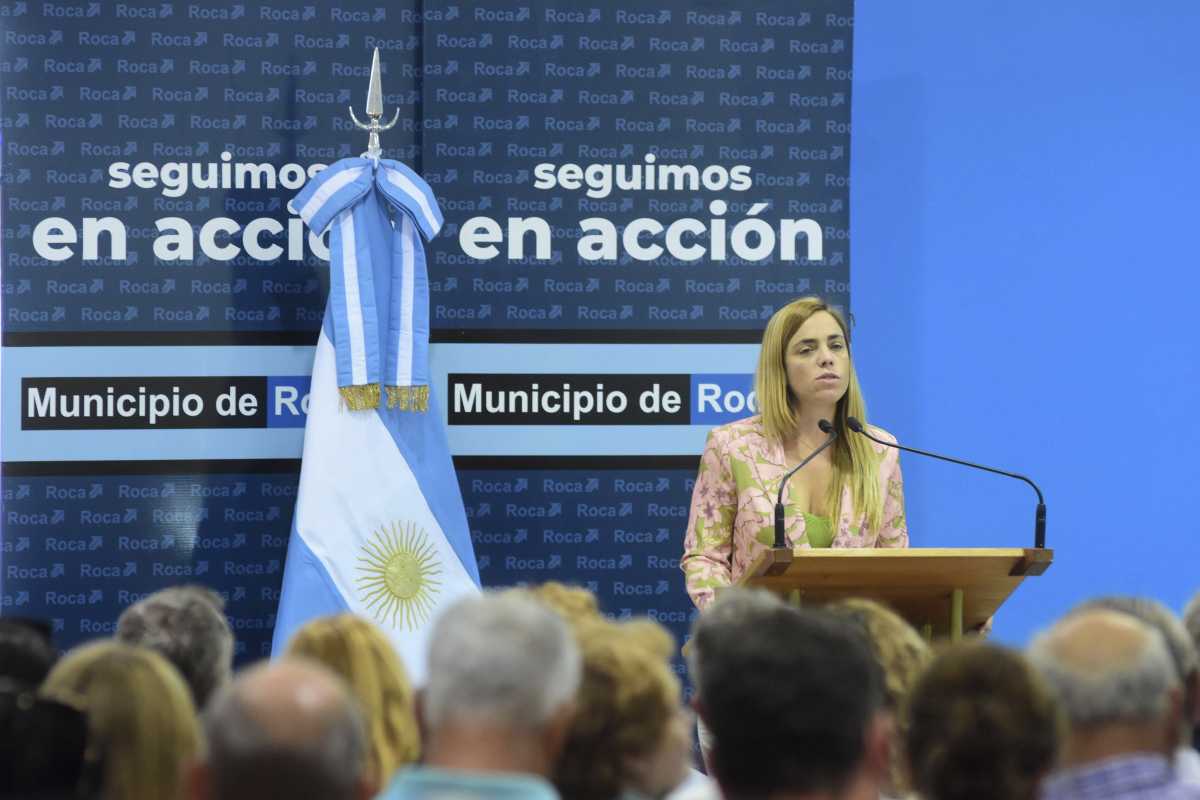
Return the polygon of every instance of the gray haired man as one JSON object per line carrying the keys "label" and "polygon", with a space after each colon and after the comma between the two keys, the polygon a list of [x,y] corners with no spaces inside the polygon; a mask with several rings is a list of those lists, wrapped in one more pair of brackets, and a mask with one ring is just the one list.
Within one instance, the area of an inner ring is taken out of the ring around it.
{"label": "gray haired man", "polygon": [[1174,756],[1174,766],[1180,781],[1200,785],[1200,754],[1192,748],[1193,726],[1200,718],[1200,662],[1197,647],[1184,624],[1164,604],[1151,598],[1117,595],[1095,598],[1084,603],[1075,610],[1104,608],[1132,615],[1161,634],[1166,644],[1182,686],[1184,701],[1180,741]]}
{"label": "gray haired man", "polygon": [[346,688],[335,675],[316,663],[286,659],[249,668],[215,694],[203,718],[208,749],[203,760],[192,767],[189,783],[190,800],[260,800],[271,797],[322,800],[368,800],[378,788],[366,776],[366,736],[359,711]]}
{"label": "gray haired man", "polygon": [[128,607],[118,618],[115,636],[117,640],[157,651],[176,667],[187,682],[198,710],[203,710],[213,692],[226,683],[231,676],[234,642],[232,632],[224,613],[224,601],[220,596],[205,587],[197,585],[181,585],[160,590]]}
{"label": "gray haired man", "polygon": [[532,600],[508,594],[485,594],[459,601],[444,612],[433,628],[428,654],[428,679],[419,700],[425,738],[423,766],[402,771],[382,795],[380,800],[412,800],[437,797],[554,800],[558,795],[548,780],[574,717],[576,696],[581,676],[581,656],[572,634],[559,616]]}
{"label": "gray haired man", "polygon": [[1170,761],[1178,743],[1183,710],[1183,687],[1163,635],[1126,612],[1100,609],[1074,612],[1037,637],[1029,649],[1029,657],[1057,693],[1070,724],[1061,771],[1043,782],[1042,800],[1101,800],[1152,797],[1168,800],[1200,800],[1200,788],[1179,782]]}

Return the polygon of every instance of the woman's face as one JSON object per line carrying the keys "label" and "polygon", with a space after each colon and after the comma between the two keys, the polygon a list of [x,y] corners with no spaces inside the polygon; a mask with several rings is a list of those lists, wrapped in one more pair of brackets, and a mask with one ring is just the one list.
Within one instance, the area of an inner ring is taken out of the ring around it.
{"label": "woman's face", "polygon": [[819,311],[810,316],[796,332],[785,348],[784,361],[788,384],[794,402],[802,406],[808,403],[826,405],[835,404],[847,392],[850,369],[850,357],[847,343],[835,316],[825,311]]}

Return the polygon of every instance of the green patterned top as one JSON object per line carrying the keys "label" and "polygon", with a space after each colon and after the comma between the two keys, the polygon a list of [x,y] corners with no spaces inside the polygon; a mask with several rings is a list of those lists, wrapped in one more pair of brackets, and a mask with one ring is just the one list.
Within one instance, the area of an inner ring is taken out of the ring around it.
{"label": "green patterned top", "polygon": [[815,515],[804,511],[805,527],[804,533],[811,548],[829,548],[833,542],[834,534],[831,521],[828,517]]}

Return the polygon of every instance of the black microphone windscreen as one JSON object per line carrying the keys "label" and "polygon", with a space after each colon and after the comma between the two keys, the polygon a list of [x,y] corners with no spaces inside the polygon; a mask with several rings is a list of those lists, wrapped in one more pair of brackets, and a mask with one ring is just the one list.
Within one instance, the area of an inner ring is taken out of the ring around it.
{"label": "black microphone windscreen", "polygon": [[818,422],[818,427],[823,433],[828,434],[833,431],[833,426],[828,420],[824,419],[820,419]]}
{"label": "black microphone windscreen", "polygon": [[857,418],[850,416],[852,417],[847,417],[847,425],[852,431],[861,433],[863,429],[861,422]]}

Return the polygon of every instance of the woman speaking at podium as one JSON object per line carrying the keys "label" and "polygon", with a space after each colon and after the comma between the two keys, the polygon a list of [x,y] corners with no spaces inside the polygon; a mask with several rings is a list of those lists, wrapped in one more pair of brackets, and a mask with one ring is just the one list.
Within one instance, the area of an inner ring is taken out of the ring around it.
{"label": "woman speaking at podium", "polygon": [[[736,582],[749,565],[774,542],[774,507],[782,476],[827,440],[818,423],[827,419],[838,433],[834,443],[790,478],[784,493],[786,539],[792,547],[905,547],[908,543],[898,451],[874,443],[846,426],[849,416],[865,422],[865,406],[851,357],[848,327],[840,313],[818,298],[802,297],[774,313],[765,330],[754,381],[760,414],[714,428],[708,436],[693,494],[681,565],[692,601],[702,610],[713,598],[716,588]],[[877,438],[896,441],[887,431],[870,427]]]}

